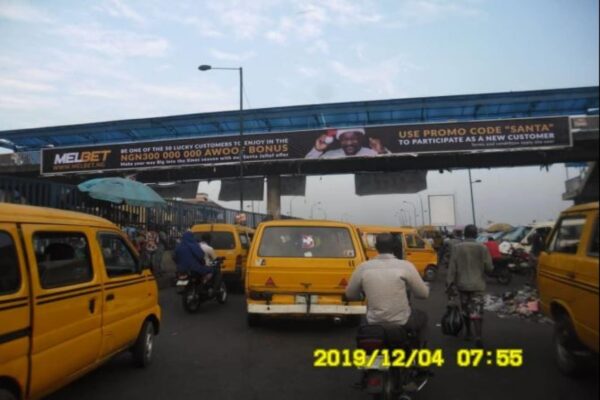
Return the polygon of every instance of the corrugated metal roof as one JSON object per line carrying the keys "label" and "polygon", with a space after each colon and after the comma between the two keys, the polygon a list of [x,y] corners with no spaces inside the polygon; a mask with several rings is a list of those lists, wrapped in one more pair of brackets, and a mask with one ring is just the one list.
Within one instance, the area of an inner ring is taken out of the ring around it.
{"label": "corrugated metal roof", "polygon": [[[450,96],[384,100],[282,107],[248,110],[244,111],[244,132],[249,134],[350,126],[363,126],[389,124],[416,123],[533,117],[564,115],[581,115],[598,114],[599,100],[599,87],[591,87]],[[218,135],[238,134],[240,123],[238,111],[206,113],[128,120],[5,131],[0,131],[0,139],[5,139],[13,143],[21,150],[36,150],[49,146],[69,146],[81,144],[111,143]]]}

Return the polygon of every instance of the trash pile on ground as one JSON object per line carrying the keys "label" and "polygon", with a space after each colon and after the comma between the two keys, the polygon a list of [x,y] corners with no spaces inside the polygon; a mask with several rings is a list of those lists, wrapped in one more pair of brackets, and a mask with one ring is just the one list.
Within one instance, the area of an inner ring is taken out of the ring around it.
{"label": "trash pile on ground", "polygon": [[497,313],[500,318],[520,318],[542,323],[551,323],[551,320],[545,316],[540,312],[539,301],[539,296],[537,290],[533,287],[526,285],[522,289],[515,291],[508,291],[499,296],[488,294],[485,295],[485,303],[484,307],[486,311]]}

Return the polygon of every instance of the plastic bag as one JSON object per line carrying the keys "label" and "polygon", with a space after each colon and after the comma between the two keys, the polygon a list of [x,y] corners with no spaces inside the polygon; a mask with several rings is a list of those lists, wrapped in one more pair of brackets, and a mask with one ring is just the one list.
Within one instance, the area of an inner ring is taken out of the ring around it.
{"label": "plastic bag", "polygon": [[463,327],[463,319],[460,307],[454,304],[449,304],[443,317],[442,316],[441,325],[443,335],[456,336],[459,334]]}

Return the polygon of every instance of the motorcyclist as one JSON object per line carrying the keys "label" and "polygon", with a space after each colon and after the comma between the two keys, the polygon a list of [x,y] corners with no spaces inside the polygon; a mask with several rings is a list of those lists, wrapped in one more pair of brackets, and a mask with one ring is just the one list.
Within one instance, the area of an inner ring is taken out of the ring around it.
{"label": "motorcyclist", "polygon": [[204,252],[205,256],[204,255],[206,265],[210,265],[217,257],[213,247],[211,245],[212,238],[210,233],[206,232],[201,235],[201,239],[199,243],[201,248]]}
{"label": "motorcyclist", "polygon": [[[405,329],[414,332],[418,341],[424,341],[427,324],[427,313],[411,307],[409,295],[409,291],[419,298],[427,298],[429,294],[429,288],[423,280],[413,264],[405,260],[399,259],[394,254],[403,255],[400,241],[389,233],[377,234],[375,246],[379,254],[374,258],[359,265],[354,271],[345,292],[346,297],[350,300],[360,300],[363,292],[367,300],[367,309],[366,320],[369,325],[383,325],[389,340]],[[425,369],[418,369],[413,386],[425,381],[431,373]],[[365,385],[366,374],[363,370],[359,381],[354,386],[361,388]],[[394,346],[399,344],[392,339],[392,343],[387,344]]]}
{"label": "motorcyclist", "polygon": [[178,246],[176,247],[174,260],[175,260],[178,272],[189,273],[196,273],[202,276],[203,280],[207,281],[213,272],[213,268],[206,265],[204,252],[191,231],[188,231],[183,234],[182,239]]}
{"label": "motorcyclist", "polygon": [[218,258],[214,249],[211,245],[212,237],[210,233],[206,232],[201,235],[201,238],[199,244],[201,248],[204,253],[205,264],[213,267],[213,275],[214,277],[213,282],[213,286],[216,291],[219,288],[222,277],[221,273],[220,268],[216,268],[212,263]]}
{"label": "motorcyclist", "polygon": [[495,268],[501,266],[505,266],[508,264],[508,260],[506,256],[501,253],[498,242],[494,238],[493,236],[489,236],[484,244],[488,250],[492,259],[493,264]]}
{"label": "motorcyclist", "polygon": [[402,326],[412,330],[422,339],[427,323],[427,316],[425,312],[411,307],[407,293],[408,289],[418,298],[427,298],[429,294],[429,288],[422,279],[414,265],[410,262],[396,258],[393,253],[398,253],[398,241],[389,233],[377,235],[375,247],[380,254],[372,259],[363,263],[356,268],[345,291],[346,297],[350,300],[360,299],[363,292],[368,301],[366,318],[368,323],[389,326]]}

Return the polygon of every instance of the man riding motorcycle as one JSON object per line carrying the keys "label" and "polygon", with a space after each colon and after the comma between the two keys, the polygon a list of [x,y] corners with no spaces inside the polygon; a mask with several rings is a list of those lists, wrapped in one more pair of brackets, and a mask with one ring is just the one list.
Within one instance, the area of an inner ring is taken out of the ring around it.
{"label": "man riding motorcycle", "polygon": [[214,249],[211,245],[212,237],[210,233],[206,232],[201,234],[201,238],[199,244],[205,256],[205,261],[207,265],[211,264],[217,257]]}
{"label": "man riding motorcycle", "polygon": [[[406,332],[413,337],[411,347],[420,345],[424,340],[427,323],[427,315],[422,311],[411,307],[409,297],[409,291],[419,298],[427,298],[429,294],[429,289],[412,263],[396,258],[395,254],[402,254],[398,241],[391,234],[385,233],[377,236],[375,246],[380,255],[359,265],[353,273],[345,293],[348,300],[360,299],[363,292],[367,300],[367,311],[366,318],[369,325],[361,327],[359,331],[359,337],[364,329],[373,326],[381,326],[385,333],[387,346],[391,348],[404,347],[409,343],[403,339],[396,340],[395,338],[408,338],[402,333]],[[430,375],[428,371],[417,368],[414,382],[415,388],[422,386]],[[392,392],[403,391],[405,381],[396,373],[392,379]],[[363,371],[360,382],[355,385],[363,390],[366,386],[368,381],[368,371]]]}
{"label": "man riding motorcycle", "polygon": [[379,253],[376,257],[359,265],[353,273],[345,293],[348,300],[359,299],[363,291],[368,301],[366,319],[369,324],[404,326],[421,334],[427,323],[427,315],[423,311],[411,308],[408,297],[407,288],[417,297],[425,299],[429,296],[429,289],[412,263],[395,257],[394,253],[398,245],[391,234],[385,233],[376,237],[376,248]]}
{"label": "man riding motorcycle", "polygon": [[214,271],[212,267],[206,265],[205,260],[205,255],[199,244],[191,231],[188,231],[183,234],[181,242],[175,249],[174,260],[176,262],[177,272],[184,273],[196,273],[202,276],[204,281],[206,281]]}

